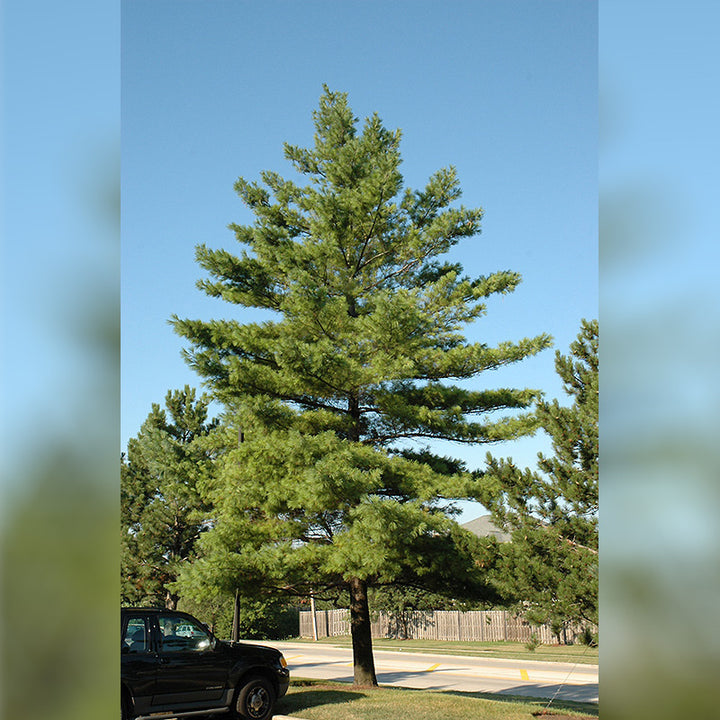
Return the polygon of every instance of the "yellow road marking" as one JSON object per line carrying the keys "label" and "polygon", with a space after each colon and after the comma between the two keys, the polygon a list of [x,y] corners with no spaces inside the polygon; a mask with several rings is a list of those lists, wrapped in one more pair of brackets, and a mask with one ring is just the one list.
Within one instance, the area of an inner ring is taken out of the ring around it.
{"label": "yellow road marking", "polygon": [[439,662],[438,664],[435,664],[425,670],[424,672],[431,672],[438,668],[440,666]]}
{"label": "yellow road marking", "polygon": [[529,681],[529,678],[527,670],[521,669],[520,671],[521,679],[527,681]]}

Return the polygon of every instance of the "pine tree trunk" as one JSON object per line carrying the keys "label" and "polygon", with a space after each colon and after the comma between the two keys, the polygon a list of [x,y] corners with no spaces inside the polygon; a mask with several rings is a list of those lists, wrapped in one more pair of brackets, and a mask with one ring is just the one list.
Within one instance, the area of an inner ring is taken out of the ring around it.
{"label": "pine tree trunk", "polygon": [[350,610],[354,668],[354,686],[378,686],[374,664],[371,633],[371,625],[368,602],[366,582],[354,577],[350,582]]}

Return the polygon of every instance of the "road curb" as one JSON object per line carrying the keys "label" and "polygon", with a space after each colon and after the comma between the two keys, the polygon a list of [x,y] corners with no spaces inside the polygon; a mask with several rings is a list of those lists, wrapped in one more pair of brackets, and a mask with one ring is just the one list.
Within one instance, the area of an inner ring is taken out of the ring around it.
{"label": "road curb", "polygon": [[279,715],[273,715],[271,720],[304,720],[301,718],[299,718],[295,716]]}

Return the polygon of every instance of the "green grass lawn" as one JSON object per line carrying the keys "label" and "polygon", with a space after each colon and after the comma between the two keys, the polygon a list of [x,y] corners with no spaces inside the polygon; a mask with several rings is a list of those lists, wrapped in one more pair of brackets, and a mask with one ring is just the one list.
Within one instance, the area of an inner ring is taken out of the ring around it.
{"label": "green grass lawn", "polygon": [[597,704],[555,702],[548,708],[548,701],[523,699],[516,696],[500,696],[495,694],[428,691],[388,688],[359,689],[347,684],[319,680],[315,681],[297,679],[292,681],[288,694],[277,703],[276,713],[289,715],[309,720],[397,720],[411,716],[413,720],[527,720],[533,720],[547,708],[548,720],[558,720],[562,717],[583,718],[598,718],[598,708]]}
{"label": "green grass lawn", "polygon": [[[472,642],[417,640],[398,640],[379,638],[372,641],[375,650],[386,650],[440,654],[467,655],[478,657],[485,657],[594,664],[598,664],[598,647],[593,648],[583,645],[540,645],[533,651],[528,650],[524,643],[499,641],[489,642]],[[343,647],[351,646],[350,636],[338,636],[330,638],[323,638],[317,642]],[[293,641],[313,643],[314,641],[306,639],[294,639]]]}

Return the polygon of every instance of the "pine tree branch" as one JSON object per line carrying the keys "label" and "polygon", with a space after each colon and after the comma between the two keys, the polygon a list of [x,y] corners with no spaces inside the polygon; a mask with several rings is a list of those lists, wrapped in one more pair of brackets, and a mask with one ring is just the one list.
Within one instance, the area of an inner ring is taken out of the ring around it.
{"label": "pine tree branch", "polygon": [[579,548],[597,556],[599,555],[599,551],[590,547],[581,544],[577,542],[564,537],[563,540],[572,546]]}
{"label": "pine tree branch", "polygon": [[502,442],[505,438],[481,438],[477,436],[467,437],[456,436],[448,433],[421,431],[405,431],[390,434],[374,435],[360,440],[361,444],[368,446],[379,445],[386,445],[390,442],[409,438],[444,440],[464,444],[486,444]]}
{"label": "pine tree branch", "polygon": [[369,231],[364,241],[360,251],[353,275],[355,278],[360,271],[370,263],[363,263],[362,260],[372,237],[373,237],[378,218],[384,201],[384,193],[385,185],[383,184],[380,190],[380,195],[375,212],[373,216],[373,220]]}

